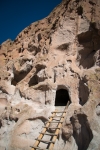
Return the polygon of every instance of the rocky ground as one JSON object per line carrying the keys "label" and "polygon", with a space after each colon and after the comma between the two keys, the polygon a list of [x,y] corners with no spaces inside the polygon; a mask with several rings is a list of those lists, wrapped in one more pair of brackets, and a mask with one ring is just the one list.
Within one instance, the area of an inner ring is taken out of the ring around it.
{"label": "rocky ground", "polygon": [[60,89],[64,89],[68,92],[71,103],[68,108],[66,117],[64,121],[63,126],[60,133],[60,137],[55,144],[54,150],[100,150],[100,17],[100,0],[62,0],[62,1],[50,14],[50,15],[43,19],[31,24],[22,31],[19,34],[14,41],[8,40],[4,42],[0,45],[0,150],[30,150],[43,125],[50,115],[53,110],[55,110],[55,105],[56,91]]}

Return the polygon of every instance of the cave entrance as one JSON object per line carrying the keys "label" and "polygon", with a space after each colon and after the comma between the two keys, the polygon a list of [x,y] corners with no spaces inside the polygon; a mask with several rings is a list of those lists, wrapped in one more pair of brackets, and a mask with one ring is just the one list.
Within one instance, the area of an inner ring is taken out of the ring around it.
{"label": "cave entrance", "polygon": [[63,89],[60,89],[56,91],[55,105],[56,106],[66,106],[68,101],[70,101],[69,95],[67,90]]}

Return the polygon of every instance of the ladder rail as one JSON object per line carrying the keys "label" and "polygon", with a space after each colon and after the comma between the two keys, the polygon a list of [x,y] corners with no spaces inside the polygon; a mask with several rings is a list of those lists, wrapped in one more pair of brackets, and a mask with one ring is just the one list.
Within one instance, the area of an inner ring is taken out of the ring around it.
{"label": "ladder rail", "polygon": [[[55,134],[57,134],[58,135],[61,127],[62,127],[62,123],[59,123],[58,125],[58,129],[56,129]],[[51,143],[49,147],[49,150],[52,150],[54,146],[54,143]],[[55,142],[58,136],[54,136],[53,135],[52,141],[54,141]],[[63,115],[64,116],[67,114],[64,112]],[[61,121],[65,120],[63,119],[65,118],[61,118]]]}
{"label": "ladder rail", "polygon": [[[58,128],[61,128],[62,127],[62,123],[61,122],[63,122],[64,121],[64,117],[65,117],[67,111],[66,111],[69,105],[69,100],[62,115],[59,122],[60,122],[59,125],[58,123]],[[52,150],[54,146],[54,143],[51,143],[49,147],[49,150]],[[52,141],[56,142],[56,140],[58,136],[53,136]],[[53,133],[58,135],[60,130],[61,129],[56,129],[55,133]]]}
{"label": "ladder rail", "polygon": [[[37,139],[34,145],[34,147],[37,147],[39,145],[40,141],[39,140],[41,140],[42,139],[44,135],[42,134],[40,134],[38,138],[39,139],[38,141]],[[42,133],[45,133],[47,129],[48,126],[49,128],[50,122],[49,122],[45,125],[47,126],[43,128],[45,129],[42,130]],[[54,112],[49,120],[50,121],[52,121],[53,117],[57,114]],[[35,150],[35,148],[30,149],[33,150]]]}
{"label": "ladder rail", "polygon": [[[46,124],[43,128],[43,129],[40,133],[40,134],[36,140],[36,141],[32,147],[32,149],[30,150],[34,150],[38,149],[39,150],[39,149],[43,150],[47,150],[47,149],[43,149],[37,146],[41,143],[39,142],[45,142],[49,144],[48,147],[48,150],[52,150],[53,148],[59,133],[62,126],[63,122],[65,118],[66,112],[68,111],[66,111],[69,105],[69,100],[67,104],[65,107],[64,111],[60,111],[56,112],[58,111],[56,109],[53,113],[52,111],[52,116],[48,118],[50,119],[46,122]],[[59,122],[54,122],[59,124],[57,124],[57,127],[53,128],[50,129],[55,129],[55,130],[54,134],[48,133],[45,132],[49,129],[51,128],[49,127],[52,122],[53,124],[52,120],[53,122],[54,117],[56,117],[56,113],[62,113],[60,114],[62,115],[58,117],[60,117],[58,121]],[[44,135],[51,135],[52,137],[51,141],[46,141],[42,140],[42,139]]]}

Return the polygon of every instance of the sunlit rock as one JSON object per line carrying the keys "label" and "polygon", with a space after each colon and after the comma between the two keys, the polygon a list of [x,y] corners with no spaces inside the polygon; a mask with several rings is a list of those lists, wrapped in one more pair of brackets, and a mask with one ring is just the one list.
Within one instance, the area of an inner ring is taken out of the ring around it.
{"label": "sunlit rock", "polygon": [[18,35],[14,41],[8,40],[4,42],[0,46],[0,150],[30,150],[42,129],[42,127],[48,119],[48,118],[57,106],[64,107],[69,100],[70,102],[64,121],[57,140],[54,146],[54,150],[99,150],[100,148],[100,4],[99,0],[63,0],[50,14],[50,15],[43,19],[31,24],[18,34]]}

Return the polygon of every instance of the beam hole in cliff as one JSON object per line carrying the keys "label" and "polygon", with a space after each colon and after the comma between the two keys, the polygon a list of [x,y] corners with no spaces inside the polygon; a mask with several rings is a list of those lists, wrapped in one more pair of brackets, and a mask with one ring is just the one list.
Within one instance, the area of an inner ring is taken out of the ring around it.
{"label": "beam hole in cliff", "polygon": [[56,97],[55,102],[55,106],[66,106],[68,101],[70,101],[69,94],[67,90],[65,89],[60,89],[56,91]]}

